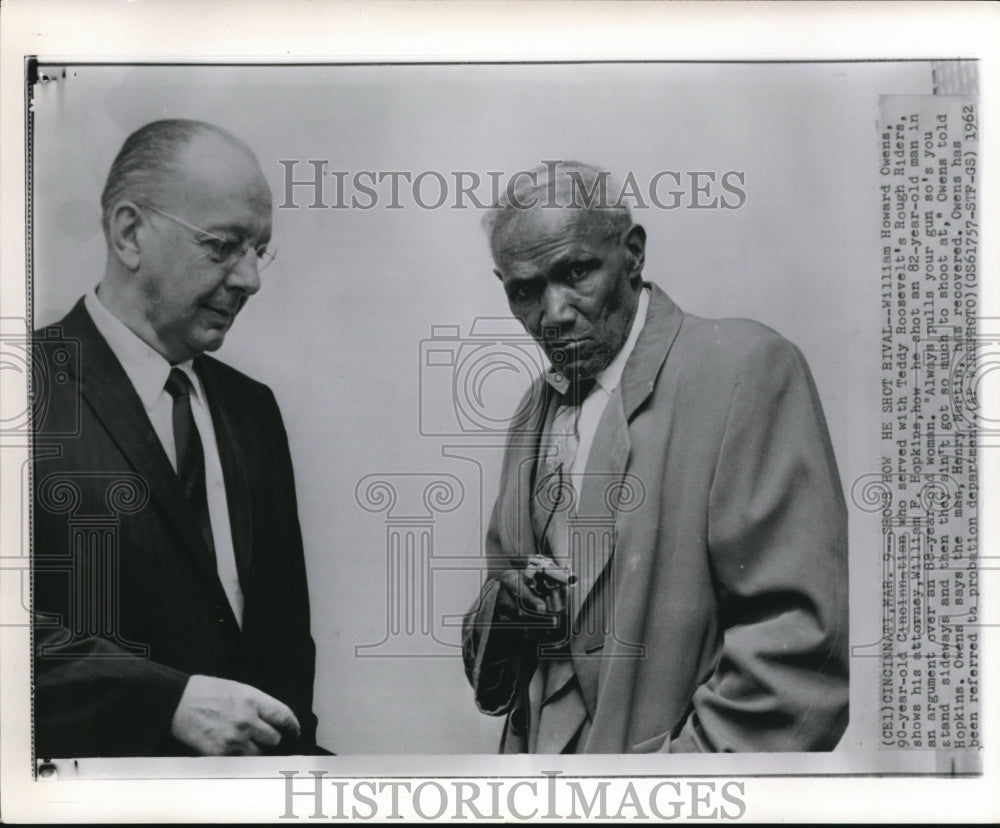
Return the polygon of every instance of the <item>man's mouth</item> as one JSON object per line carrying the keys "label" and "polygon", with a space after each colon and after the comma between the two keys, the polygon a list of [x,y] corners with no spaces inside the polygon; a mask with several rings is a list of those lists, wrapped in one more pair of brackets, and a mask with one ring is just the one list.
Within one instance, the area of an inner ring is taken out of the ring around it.
{"label": "man's mouth", "polygon": [[554,366],[558,367],[579,360],[583,349],[589,340],[585,338],[569,339],[552,340],[546,343],[546,349],[551,360]]}
{"label": "man's mouth", "polygon": [[545,344],[547,349],[551,352],[554,351],[563,351],[578,350],[590,340],[584,337],[574,339],[568,338],[547,340]]}
{"label": "man's mouth", "polygon": [[228,323],[232,321],[238,310],[206,304],[202,306],[202,307],[209,311],[214,315],[218,317],[222,320]]}

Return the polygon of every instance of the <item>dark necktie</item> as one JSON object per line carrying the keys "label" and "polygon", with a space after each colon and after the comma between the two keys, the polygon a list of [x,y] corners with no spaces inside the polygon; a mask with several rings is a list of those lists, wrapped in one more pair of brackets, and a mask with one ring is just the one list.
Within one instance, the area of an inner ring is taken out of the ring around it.
{"label": "dark necktie", "polygon": [[192,384],[185,372],[176,367],[171,369],[165,388],[173,400],[173,424],[178,476],[185,496],[197,517],[199,529],[210,551],[215,552],[208,509],[203,446],[193,416],[190,399]]}

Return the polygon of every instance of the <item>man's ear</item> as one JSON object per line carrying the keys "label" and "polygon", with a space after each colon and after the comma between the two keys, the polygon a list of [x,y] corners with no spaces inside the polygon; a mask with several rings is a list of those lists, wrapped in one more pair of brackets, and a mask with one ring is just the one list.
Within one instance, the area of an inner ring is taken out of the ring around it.
{"label": "man's ear", "polygon": [[143,219],[138,207],[131,201],[124,200],[115,204],[111,211],[108,223],[108,241],[109,247],[128,271],[136,271],[140,265],[141,257],[140,228],[143,224]]}
{"label": "man's ear", "polygon": [[644,264],[646,234],[644,228],[638,224],[633,224],[625,234],[623,239],[623,243],[630,256],[631,264],[629,271],[629,279],[640,279]]}

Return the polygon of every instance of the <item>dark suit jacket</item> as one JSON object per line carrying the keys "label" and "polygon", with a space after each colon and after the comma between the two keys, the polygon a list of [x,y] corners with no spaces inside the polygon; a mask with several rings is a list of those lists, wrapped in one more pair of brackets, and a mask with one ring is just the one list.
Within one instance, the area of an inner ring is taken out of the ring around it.
{"label": "dark suit jacket", "polygon": [[[573,619],[568,644],[592,726],[579,752],[804,751],[833,749],[846,726],[848,697],[846,507],[820,403],[805,360],[793,345],[765,326],[745,320],[707,320],[684,313],[654,286],[647,320],[595,435],[577,508],[583,532],[601,534],[589,545],[595,555],[567,596]],[[523,565],[535,544],[530,518],[531,484],[545,404],[511,436],[503,467],[499,495],[486,540],[490,576],[464,625],[464,663],[481,711],[508,715],[502,751],[526,750],[526,685],[534,666],[534,650],[520,635],[494,627],[498,574]],[[528,400],[548,399],[552,392],[543,385]]]}
{"label": "dark suit jacket", "polygon": [[300,740],[285,739],[277,752],[314,752],[316,720],[311,711],[315,649],[310,635],[308,595],[291,460],[281,416],[270,389],[205,355],[194,360],[211,408],[226,486],[234,545],[245,600],[243,629],[238,626],[177,477],[123,368],[95,327],[81,300],[61,322],[36,333],[34,484],[35,736],[37,757],[171,755],[189,752],[169,735],[170,722],[189,675],[199,673],[245,682],[289,704],[303,726]]}

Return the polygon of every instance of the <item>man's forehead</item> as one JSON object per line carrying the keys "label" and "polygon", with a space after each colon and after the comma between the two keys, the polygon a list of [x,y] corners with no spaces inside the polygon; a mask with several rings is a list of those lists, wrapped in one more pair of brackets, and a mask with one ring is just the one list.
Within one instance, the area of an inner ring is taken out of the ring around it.
{"label": "man's forehead", "polygon": [[195,138],[180,153],[177,160],[177,174],[174,180],[177,198],[190,202],[197,202],[209,199],[229,198],[242,200],[256,209],[270,211],[272,194],[256,159],[247,149],[220,136],[209,134]]}
{"label": "man's forehead", "polygon": [[493,246],[495,254],[499,257],[517,257],[528,255],[554,245],[575,243],[586,244],[600,241],[593,217],[589,211],[577,208],[537,206],[529,209],[517,210],[495,236]]}

